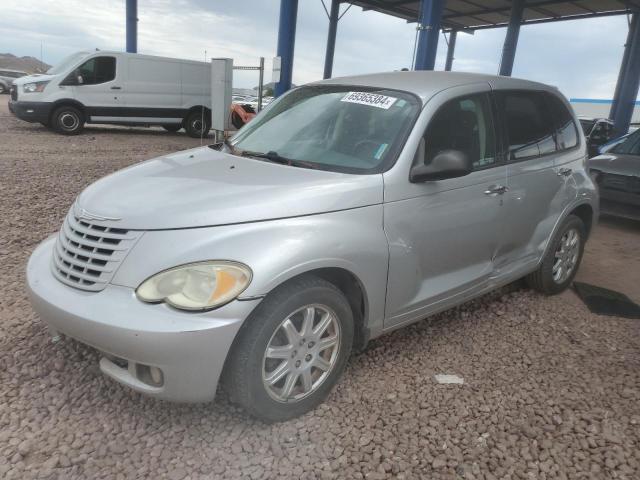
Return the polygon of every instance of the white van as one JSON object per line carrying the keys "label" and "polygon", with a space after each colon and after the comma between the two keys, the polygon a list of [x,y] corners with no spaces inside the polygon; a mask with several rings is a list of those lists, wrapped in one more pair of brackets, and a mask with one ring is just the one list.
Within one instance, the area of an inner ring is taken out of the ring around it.
{"label": "white van", "polygon": [[120,52],[96,51],[92,52],[78,52],[68,57],[42,75],[32,75],[17,79],[12,87],[9,108],[17,117],[29,122],[39,122],[62,134],[73,135],[80,133],[86,123],[132,125],[160,125],[172,132],[184,128],[190,136],[199,137],[207,134],[210,128],[211,88],[211,69],[209,63]]}

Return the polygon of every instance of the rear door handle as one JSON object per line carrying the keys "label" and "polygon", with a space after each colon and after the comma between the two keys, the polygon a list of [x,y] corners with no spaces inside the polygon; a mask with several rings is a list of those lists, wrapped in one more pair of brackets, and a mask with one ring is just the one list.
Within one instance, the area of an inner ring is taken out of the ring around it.
{"label": "rear door handle", "polygon": [[491,185],[488,189],[483,192],[485,193],[483,194],[492,196],[501,195],[505,193],[509,190],[508,187],[501,185]]}
{"label": "rear door handle", "polygon": [[111,89],[114,90],[121,90],[121,87],[119,86],[112,86]]}
{"label": "rear door handle", "polygon": [[572,169],[570,168],[560,168],[557,173],[558,176],[568,176],[572,174]]}

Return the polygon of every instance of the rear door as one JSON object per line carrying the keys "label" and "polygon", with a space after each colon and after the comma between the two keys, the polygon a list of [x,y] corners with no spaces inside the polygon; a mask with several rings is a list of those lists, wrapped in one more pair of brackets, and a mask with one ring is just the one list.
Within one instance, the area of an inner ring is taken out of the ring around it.
{"label": "rear door", "polygon": [[451,149],[464,151],[474,162],[474,171],[465,177],[411,184],[408,179],[385,173],[384,227],[390,247],[385,329],[408,322],[455,302],[459,298],[484,288],[492,275],[494,268],[493,262],[500,243],[500,227],[503,221],[502,190],[506,184],[506,169],[497,156],[493,113],[487,84],[456,88],[442,93],[445,97],[439,105],[437,98],[431,99],[425,110],[436,109],[426,128],[414,162],[429,163],[439,151]]}
{"label": "rear door", "polygon": [[[558,147],[556,141],[556,119],[551,110],[547,92],[527,90],[510,90],[494,92],[502,130],[503,145],[507,164],[508,190],[504,196],[505,212],[502,244],[496,260],[496,276],[513,276],[530,270],[538,261],[555,224],[567,203],[567,193],[565,187],[566,177],[558,174]],[[572,122],[573,135],[574,147],[578,135]]]}

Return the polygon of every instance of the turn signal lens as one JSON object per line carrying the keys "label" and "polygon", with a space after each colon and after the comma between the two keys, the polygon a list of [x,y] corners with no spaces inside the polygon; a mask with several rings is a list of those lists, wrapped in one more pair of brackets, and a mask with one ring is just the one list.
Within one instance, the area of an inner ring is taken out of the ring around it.
{"label": "turn signal lens", "polygon": [[227,303],[236,298],[241,292],[245,290],[251,281],[252,273],[248,266],[239,263],[224,261],[212,261],[189,264],[177,267],[161,272],[144,281],[136,290],[137,297],[144,302],[155,303],[164,302],[180,309],[193,311],[211,309]]}

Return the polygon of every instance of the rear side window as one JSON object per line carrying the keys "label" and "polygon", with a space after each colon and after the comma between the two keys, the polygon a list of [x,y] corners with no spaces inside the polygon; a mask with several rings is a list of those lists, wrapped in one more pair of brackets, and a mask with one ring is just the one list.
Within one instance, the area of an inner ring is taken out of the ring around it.
{"label": "rear side window", "polygon": [[635,155],[640,155],[640,130],[637,131],[628,136],[624,141],[614,147],[611,151],[613,153]]}
{"label": "rear side window", "polygon": [[555,127],[546,105],[544,93],[531,91],[515,91],[513,92],[498,92],[497,97],[499,108],[503,113],[504,127],[508,149],[508,161],[516,161],[546,154],[556,151],[556,145],[554,135]]}
{"label": "rear side window", "polygon": [[424,136],[426,149],[425,164],[429,164],[437,154],[445,150],[458,150],[464,152],[472,160],[474,169],[486,168],[496,163],[494,126],[490,106],[487,95],[481,94],[454,99],[444,104],[434,116]]}
{"label": "rear side window", "polygon": [[77,73],[82,77],[82,85],[92,85],[99,84],[111,81],[115,78],[116,70],[116,57],[95,57],[90,59],[85,62],[77,69]]}
{"label": "rear side window", "polygon": [[556,141],[558,150],[565,150],[577,146],[578,142],[578,131],[572,116],[570,112],[561,100],[552,94],[547,94],[547,100],[549,103],[551,114],[555,121],[556,135]]}

